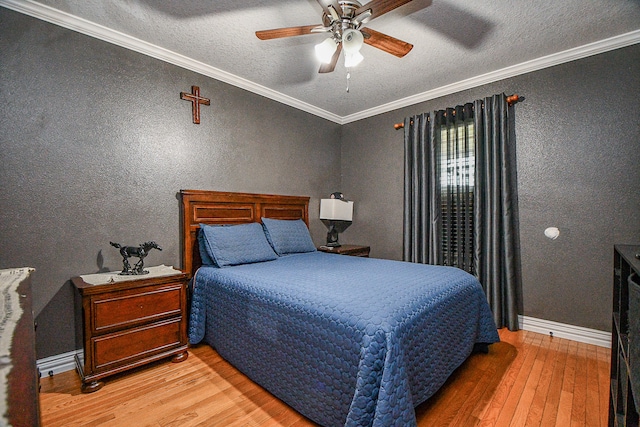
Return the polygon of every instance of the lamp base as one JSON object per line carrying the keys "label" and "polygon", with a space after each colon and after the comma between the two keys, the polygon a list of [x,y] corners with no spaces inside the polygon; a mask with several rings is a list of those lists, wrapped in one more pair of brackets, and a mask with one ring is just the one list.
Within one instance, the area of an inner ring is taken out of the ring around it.
{"label": "lamp base", "polygon": [[331,226],[328,233],[327,234],[327,239],[326,246],[329,247],[340,247],[341,245],[338,240],[338,231],[332,226]]}
{"label": "lamp base", "polygon": [[331,247],[340,247],[341,245],[338,240],[339,233],[344,231],[351,225],[351,221],[337,220],[332,220],[322,219],[323,223],[327,226],[328,229],[326,246]]}

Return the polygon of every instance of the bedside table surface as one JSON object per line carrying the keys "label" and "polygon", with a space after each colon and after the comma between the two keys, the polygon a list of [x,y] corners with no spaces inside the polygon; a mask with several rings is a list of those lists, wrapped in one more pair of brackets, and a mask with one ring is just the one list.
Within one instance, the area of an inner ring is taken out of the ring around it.
{"label": "bedside table surface", "polygon": [[179,275],[183,274],[183,272],[170,266],[160,265],[158,266],[152,266],[145,269],[150,273],[142,275],[120,275],[118,271],[88,274],[78,276],[86,285],[94,285],[111,284],[119,282],[125,282],[137,280],[143,280],[160,277]]}
{"label": "bedside table surface", "polygon": [[118,272],[102,273],[78,276],[71,279],[73,285],[79,291],[81,295],[86,295],[99,294],[111,291],[130,289],[143,287],[151,285],[158,285],[185,279],[189,276],[182,271],[173,269],[173,273],[165,271],[165,274],[158,275],[158,271],[143,275],[124,275],[120,276]]}
{"label": "bedside table surface", "polygon": [[321,246],[317,249],[323,252],[344,255],[348,255],[368,257],[370,250],[370,246],[348,244],[344,244],[338,247],[331,247]]}

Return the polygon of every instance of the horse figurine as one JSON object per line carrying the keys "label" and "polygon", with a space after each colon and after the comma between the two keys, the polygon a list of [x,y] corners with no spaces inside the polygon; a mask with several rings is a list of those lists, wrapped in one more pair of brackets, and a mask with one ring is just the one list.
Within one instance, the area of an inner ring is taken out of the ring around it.
{"label": "horse figurine", "polygon": [[[110,242],[111,245],[119,249],[123,259],[123,269],[120,275],[141,275],[149,273],[149,271],[144,269],[144,259],[151,249],[155,249],[162,250],[155,241],[149,241],[144,243],[143,243],[137,247],[131,246],[123,246],[117,243]],[[137,257],[139,260],[132,268],[129,262],[129,257]]]}

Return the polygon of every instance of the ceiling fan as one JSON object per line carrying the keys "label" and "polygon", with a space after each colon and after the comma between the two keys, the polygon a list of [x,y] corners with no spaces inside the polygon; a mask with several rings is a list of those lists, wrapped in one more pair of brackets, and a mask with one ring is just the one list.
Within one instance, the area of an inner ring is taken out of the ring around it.
{"label": "ceiling fan", "polygon": [[363,26],[373,19],[408,3],[413,0],[373,0],[363,5],[359,1],[343,0],[317,0],[323,9],[322,25],[309,25],[268,30],[256,31],[256,36],[262,40],[266,40],[318,33],[329,33],[330,37],[315,46],[316,54],[322,63],[319,73],[328,73],[334,70],[342,49],[345,53],[345,67],[349,68],[361,62],[363,58],[359,51],[363,43],[377,48],[398,57],[403,57],[413,48],[411,44]]}

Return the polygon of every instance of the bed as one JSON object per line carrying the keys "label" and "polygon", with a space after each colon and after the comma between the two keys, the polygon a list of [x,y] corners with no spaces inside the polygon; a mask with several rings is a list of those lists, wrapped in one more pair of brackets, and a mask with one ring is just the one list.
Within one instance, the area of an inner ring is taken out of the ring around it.
{"label": "bed", "polygon": [[[308,418],[323,426],[416,426],[415,407],[433,395],[460,364],[478,347],[500,341],[482,288],[474,277],[455,268],[337,255],[315,251],[308,233],[309,197],[181,190],[183,269],[193,273],[189,334],[191,344],[205,342],[250,378]],[[215,227],[215,225],[243,225],[238,227]],[[269,255],[264,240],[275,254]],[[210,266],[218,261],[223,267]]]}

